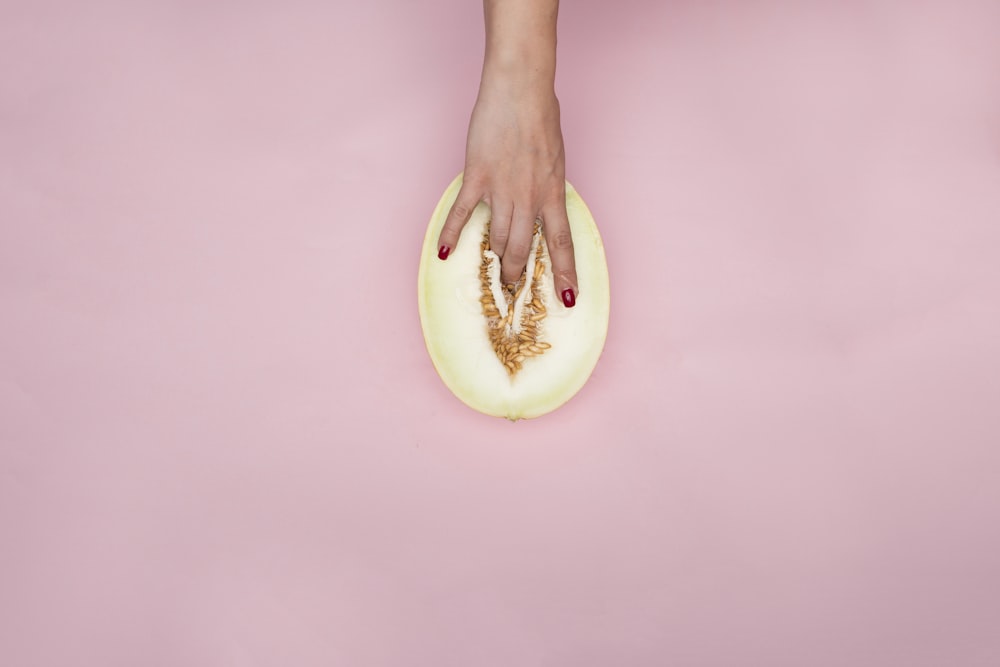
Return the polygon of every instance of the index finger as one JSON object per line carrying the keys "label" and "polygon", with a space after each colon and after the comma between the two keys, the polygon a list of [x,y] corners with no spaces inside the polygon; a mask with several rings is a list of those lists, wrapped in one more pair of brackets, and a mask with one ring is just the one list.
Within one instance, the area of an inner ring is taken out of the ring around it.
{"label": "index finger", "polygon": [[461,231],[468,222],[474,210],[482,198],[482,193],[467,180],[464,181],[448,214],[439,236],[438,245],[439,249],[438,254],[439,259],[446,260],[451,251],[456,247],[459,240]]}

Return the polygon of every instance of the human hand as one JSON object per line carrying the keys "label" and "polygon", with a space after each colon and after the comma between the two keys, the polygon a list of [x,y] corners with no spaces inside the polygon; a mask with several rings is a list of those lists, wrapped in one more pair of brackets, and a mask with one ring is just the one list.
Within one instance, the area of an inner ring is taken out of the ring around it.
{"label": "human hand", "polygon": [[529,256],[536,218],[540,220],[550,258],[555,290],[566,307],[574,307],[579,291],[575,266],[573,244],[565,203],[565,156],[560,124],[559,103],[552,88],[519,81],[517,76],[501,75],[484,77],[470,123],[463,183],[439,237],[439,258],[445,259],[457,243],[461,232],[479,202],[484,201],[491,209],[489,248],[501,258],[501,280],[505,283],[517,282],[524,270]]}

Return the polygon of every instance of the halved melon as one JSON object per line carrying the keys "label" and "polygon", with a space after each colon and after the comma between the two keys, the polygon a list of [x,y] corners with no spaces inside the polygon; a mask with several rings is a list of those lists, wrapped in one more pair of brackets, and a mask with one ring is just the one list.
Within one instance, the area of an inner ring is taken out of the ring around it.
{"label": "halved melon", "polygon": [[419,311],[426,345],[435,368],[449,389],[463,402],[480,412],[513,420],[536,417],[556,409],[574,396],[589,378],[601,354],[607,334],[610,308],[609,278],[602,241],[592,215],[573,187],[567,182],[567,210],[574,243],[579,292],[575,307],[566,308],[554,292],[551,269],[543,235],[537,226],[526,271],[514,286],[501,286],[499,259],[488,248],[489,207],[480,202],[446,262],[437,258],[437,239],[463,180],[460,174],[444,193],[431,218],[424,241],[418,276]]}

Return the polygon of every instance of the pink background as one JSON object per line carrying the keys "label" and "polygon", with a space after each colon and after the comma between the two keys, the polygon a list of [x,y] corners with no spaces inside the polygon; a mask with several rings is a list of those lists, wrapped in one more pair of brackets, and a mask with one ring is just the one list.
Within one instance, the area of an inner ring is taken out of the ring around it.
{"label": "pink background", "polygon": [[613,311],[607,349],[589,385],[565,408],[539,421],[513,424],[472,413],[451,396],[432,370],[418,326],[415,281],[421,237],[437,197],[461,167],[466,125],[478,80],[482,42],[481,3],[461,0],[358,2],[90,2],[5,0],[0,14],[0,663],[12,666],[303,666],[996,666],[1000,661],[1000,156],[1000,2],[983,0],[803,2],[563,2],[559,81],[570,175],[603,228],[612,279]]}

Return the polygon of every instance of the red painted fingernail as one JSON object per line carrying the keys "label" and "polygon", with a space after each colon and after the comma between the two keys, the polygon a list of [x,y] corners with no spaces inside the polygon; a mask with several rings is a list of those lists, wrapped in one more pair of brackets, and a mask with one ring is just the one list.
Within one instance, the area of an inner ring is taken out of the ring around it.
{"label": "red painted fingernail", "polygon": [[561,295],[563,303],[567,308],[571,308],[575,306],[575,295],[573,289],[567,289],[562,291]]}
{"label": "red painted fingernail", "polygon": [[441,260],[446,260],[449,255],[451,251],[450,247],[446,245],[443,245],[439,248],[438,257]]}

